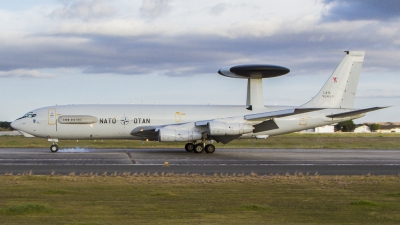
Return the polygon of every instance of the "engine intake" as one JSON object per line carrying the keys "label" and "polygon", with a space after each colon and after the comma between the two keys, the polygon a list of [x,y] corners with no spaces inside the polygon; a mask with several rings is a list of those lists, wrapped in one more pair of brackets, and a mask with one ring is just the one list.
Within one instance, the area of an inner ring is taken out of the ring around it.
{"label": "engine intake", "polygon": [[253,132],[254,128],[252,125],[241,123],[231,123],[217,122],[213,121],[208,123],[208,134],[213,136],[236,135],[244,134]]}
{"label": "engine intake", "polygon": [[200,132],[194,131],[183,130],[165,129],[160,129],[159,132],[158,137],[158,141],[163,142],[190,142],[203,139],[202,138],[202,134]]}

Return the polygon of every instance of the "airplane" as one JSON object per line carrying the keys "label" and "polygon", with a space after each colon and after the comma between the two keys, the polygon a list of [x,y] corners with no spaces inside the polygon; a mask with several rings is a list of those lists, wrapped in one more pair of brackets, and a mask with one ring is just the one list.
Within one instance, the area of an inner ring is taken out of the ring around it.
{"label": "airplane", "polygon": [[58,141],[68,139],[127,139],[166,142],[186,142],[185,151],[199,153],[211,153],[215,151],[214,141],[226,144],[236,139],[263,139],[271,136],[295,132],[358,118],[365,116],[367,112],[378,110],[387,107],[375,107],[360,109],[354,109],[355,96],[360,73],[365,54],[365,51],[345,51],[345,56],[316,96],[304,104],[296,107],[284,106],[264,106],[262,79],[280,76],[291,72],[288,68],[274,65],[250,64],[224,67],[217,72],[221,75],[233,78],[247,79],[247,96],[246,105],[152,105],[112,104],[108,105],[98,104],[68,105],[58,105],[40,108],[31,111],[11,123],[12,127],[28,137],[35,137],[46,138],[52,143],[50,148],[51,152],[58,152]]}

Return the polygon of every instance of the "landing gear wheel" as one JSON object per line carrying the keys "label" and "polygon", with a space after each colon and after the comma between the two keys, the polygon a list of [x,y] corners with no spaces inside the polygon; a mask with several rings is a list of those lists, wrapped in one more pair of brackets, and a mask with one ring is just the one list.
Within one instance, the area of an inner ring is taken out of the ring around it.
{"label": "landing gear wheel", "polygon": [[215,151],[215,146],[211,144],[209,144],[205,146],[205,152],[208,153],[214,153]]}
{"label": "landing gear wheel", "polygon": [[59,148],[58,145],[54,144],[53,145],[52,144],[50,148],[51,152],[57,152]]}
{"label": "landing gear wheel", "polygon": [[202,153],[204,150],[203,144],[197,144],[196,146],[195,144],[193,151],[196,153]]}
{"label": "landing gear wheel", "polygon": [[194,144],[192,143],[187,143],[185,146],[185,150],[188,152],[192,152],[194,149]]}

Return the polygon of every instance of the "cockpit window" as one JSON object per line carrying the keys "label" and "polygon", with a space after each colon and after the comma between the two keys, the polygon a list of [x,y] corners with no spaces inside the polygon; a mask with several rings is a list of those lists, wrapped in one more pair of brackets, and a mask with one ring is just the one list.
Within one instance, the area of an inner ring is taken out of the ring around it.
{"label": "cockpit window", "polygon": [[28,112],[30,113],[26,113],[23,117],[17,118],[20,119],[27,118],[31,118],[36,117],[36,114],[32,112]]}

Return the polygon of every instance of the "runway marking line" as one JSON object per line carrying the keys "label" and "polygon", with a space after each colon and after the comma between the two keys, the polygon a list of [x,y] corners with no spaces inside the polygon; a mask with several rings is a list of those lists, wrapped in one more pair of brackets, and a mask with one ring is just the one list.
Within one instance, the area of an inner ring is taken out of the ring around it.
{"label": "runway marking line", "polygon": [[124,150],[132,162],[133,164],[137,164],[137,163],[134,158],[132,154],[129,152],[125,150]]}

